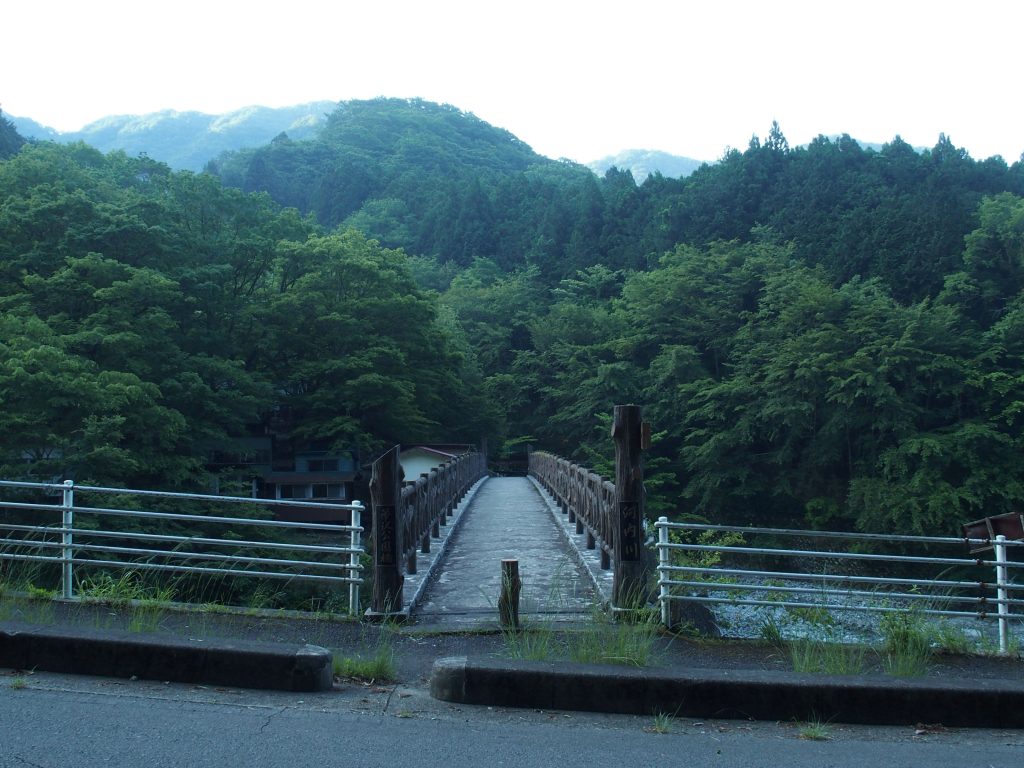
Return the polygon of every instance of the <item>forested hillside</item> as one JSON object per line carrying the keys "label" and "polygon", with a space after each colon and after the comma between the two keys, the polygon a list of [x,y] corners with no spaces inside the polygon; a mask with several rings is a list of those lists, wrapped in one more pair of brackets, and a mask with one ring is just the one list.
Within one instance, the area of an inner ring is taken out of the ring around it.
{"label": "forested hillside", "polygon": [[56,476],[142,487],[193,486],[204,481],[204,463],[213,451],[233,451],[236,440],[275,411],[289,413],[293,439],[372,451],[395,441],[475,438],[489,430],[492,418],[450,323],[440,314],[437,298],[415,287],[403,254],[384,248],[353,231],[332,234],[265,197],[226,190],[212,177],[170,171],[165,165],[116,153],[105,156],[86,145],[28,145],[0,168],[0,475],[46,479]]}
{"label": "forested hillside", "polygon": [[173,169],[200,171],[210,158],[226,150],[262,146],[283,132],[295,140],[310,137],[336,106],[335,102],[322,101],[282,108],[251,106],[220,115],[169,110],[141,115],[119,115],[106,117],[75,131],[60,132],[27,118],[13,118],[13,124],[25,138],[44,141],[48,140],[69,144],[82,141],[105,152],[121,150],[132,156],[143,154],[167,164]]}
{"label": "forested hillside", "polygon": [[24,140],[17,132],[13,124],[0,111],[0,160],[9,157],[17,152],[20,147],[24,144]]}
{"label": "forested hillside", "polygon": [[[943,135],[932,149],[918,152],[897,137],[875,152],[845,136],[791,149],[779,127],[680,180],[654,174],[638,185],[628,171],[612,169],[599,179],[584,167],[540,157],[512,136],[452,107],[417,101],[381,99],[343,104],[314,140],[278,139],[263,148],[219,156],[202,176],[172,173],[160,164],[74,147],[30,146],[0,165],[0,283],[6,329],[0,337],[5,428],[0,438],[10,466],[31,446],[55,466],[140,482],[184,482],[201,474],[201,456],[283,402],[298,415],[298,434],[339,443],[490,438],[491,447],[528,441],[603,469],[611,458],[607,419],[615,403],[642,403],[658,434],[648,460],[649,513],[695,514],[718,520],[949,534],[963,521],[1016,508],[1024,501],[1021,422],[1024,402],[1024,164],[971,158]],[[58,420],[47,402],[73,403]],[[89,397],[71,396],[80,379]]]}

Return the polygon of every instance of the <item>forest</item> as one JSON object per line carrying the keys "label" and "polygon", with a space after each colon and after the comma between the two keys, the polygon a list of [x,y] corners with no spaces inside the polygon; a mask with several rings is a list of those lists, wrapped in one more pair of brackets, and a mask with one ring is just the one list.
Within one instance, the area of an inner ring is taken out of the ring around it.
{"label": "forest", "polygon": [[717,521],[950,535],[965,521],[1021,508],[1024,474],[1017,459],[1024,444],[1024,161],[975,160],[945,136],[921,152],[896,137],[876,152],[843,135],[791,148],[779,126],[681,179],[650,175],[642,184],[614,167],[601,178],[582,165],[541,157],[513,136],[453,107],[415,100],[378,99],[340,104],[316,137],[295,142],[283,133],[266,146],[212,157],[203,173],[177,172],[149,157],[23,140],[0,118],[0,476],[39,479],[59,476],[138,487],[200,487],[209,482],[207,459],[283,409],[290,414],[295,440],[358,450],[365,458],[392,443],[488,441],[492,454],[529,443],[607,471],[613,454],[607,428],[614,403],[640,403],[656,431],[647,463],[648,515],[695,516]]}

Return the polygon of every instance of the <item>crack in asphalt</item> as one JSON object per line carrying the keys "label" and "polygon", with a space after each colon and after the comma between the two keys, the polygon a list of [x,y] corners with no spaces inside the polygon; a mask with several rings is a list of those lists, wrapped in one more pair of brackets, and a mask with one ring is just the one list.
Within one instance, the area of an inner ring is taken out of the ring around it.
{"label": "crack in asphalt", "polygon": [[287,711],[290,707],[286,706],[270,713],[265,719],[259,730],[259,734],[263,734],[265,730],[273,719]]}
{"label": "crack in asphalt", "polygon": [[384,706],[382,710],[382,714],[387,713],[393,696],[398,686],[394,685],[388,693]]}

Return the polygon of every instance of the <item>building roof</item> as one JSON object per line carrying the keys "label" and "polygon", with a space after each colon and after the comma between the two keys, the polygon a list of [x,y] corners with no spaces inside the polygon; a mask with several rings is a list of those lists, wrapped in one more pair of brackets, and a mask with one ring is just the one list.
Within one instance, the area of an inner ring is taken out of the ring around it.
{"label": "building roof", "polygon": [[263,478],[264,482],[293,484],[332,483],[342,483],[354,480],[356,475],[352,472],[283,472],[279,471],[266,474]]}

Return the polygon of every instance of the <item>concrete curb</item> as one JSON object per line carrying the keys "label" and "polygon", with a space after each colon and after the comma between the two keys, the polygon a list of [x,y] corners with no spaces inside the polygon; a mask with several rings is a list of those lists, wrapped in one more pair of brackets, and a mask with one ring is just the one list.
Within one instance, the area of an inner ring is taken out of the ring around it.
{"label": "concrete curb", "polygon": [[878,675],[855,677],[825,676],[750,670],[700,670],[680,675],[666,670],[622,668],[561,662],[498,661],[468,657],[449,657],[435,661],[430,680],[431,695],[439,700],[465,704],[647,715],[662,713],[692,717],[817,721],[874,724],[910,725],[922,722],[965,727],[1024,728],[1024,685],[1002,680],[907,680]]}
{"label": "concrete curb", "polygon": [[218,640],[194,640],[165,635],[144,636],[124,631],[94,631],[45,628],[8,622],[0,631],[0,667],[124,678],[136,677],[144,679],[302,692],[325,691],[333,687],[332,660],[331,652],[318,646]]}

